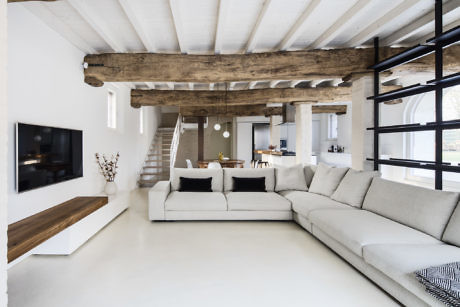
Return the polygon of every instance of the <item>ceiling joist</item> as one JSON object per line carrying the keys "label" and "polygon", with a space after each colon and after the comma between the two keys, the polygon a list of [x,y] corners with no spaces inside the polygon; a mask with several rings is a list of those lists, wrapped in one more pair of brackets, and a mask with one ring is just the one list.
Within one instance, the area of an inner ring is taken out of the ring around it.
{"label": "ceiling joist", "polygon": [[[318,50],[224,55],[191,55],[140,53],[111,53],[95,55],[87,55],[84,60],[88,65],[84,72],[85,76],[85,82],[94,86],[102,86],[104,82],[191,82],[202,83],[225,82],[245,82],[265,80],[304,80],[335,79],[340,78],[355,72],[369,72],[368,67],[373,64],[374,53],[372,48],[364,49],[346,48],[344,49]],[[417,59],[393,70],[400,72],[428,72],[434,70],[434,54]],[[460,65],[460,46],[453,46],[444,50],[444,70],[457,72]],[[404,50],[404,48],[391,48],[385,47],[380,50],[381,58],[385,58]]]}

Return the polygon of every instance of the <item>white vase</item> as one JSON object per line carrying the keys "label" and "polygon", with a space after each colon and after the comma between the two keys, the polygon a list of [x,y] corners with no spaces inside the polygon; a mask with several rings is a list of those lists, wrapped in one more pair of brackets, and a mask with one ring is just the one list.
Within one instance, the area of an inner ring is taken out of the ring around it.
{"label": "white vase", "polygon": [[104,190],[107,195],[111,195],[116,194],[117,190],[117,186],[115,182],[106,182],[105,188]]}

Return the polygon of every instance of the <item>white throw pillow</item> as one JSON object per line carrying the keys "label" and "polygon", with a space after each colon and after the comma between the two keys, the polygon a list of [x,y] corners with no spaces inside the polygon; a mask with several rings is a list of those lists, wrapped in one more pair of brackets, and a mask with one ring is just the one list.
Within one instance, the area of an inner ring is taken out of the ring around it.
{"label": "white throw pillow", "polygon": [[331,167],[323,163],[319,163],[316,170],[309,188],[309,192],[310,192],[330,197],[334,192],[337,188],[342,179],[348,170],[348,167],[343,168],[339,168]]}
{"label": "white throw pillow", "polygon": [[295,190],[300,191],[308,191],[308,189],[305,178],[303,165],[299,164],[291,167],[279,167],[275,168],[275,176],[276,182],[275,191]]}
{"label": "white throw pillow", "polygon": [[373,178],[379,176],[379,171],[360,171],[352,169],[349,169],[336,190],[332,195],[331,199],[356,207],[361,208],[366,194],[368,190]]}

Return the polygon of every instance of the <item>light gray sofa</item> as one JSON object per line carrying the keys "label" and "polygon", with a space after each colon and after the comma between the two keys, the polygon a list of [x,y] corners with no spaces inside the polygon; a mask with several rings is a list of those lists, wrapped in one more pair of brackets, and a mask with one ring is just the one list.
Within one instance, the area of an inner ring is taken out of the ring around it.
{"label": "light gray sofa", "polygon": [[[414,276],[414,271],[437,265],[460,261],[460,209],[458,193],[432,190],[380,179],[375,172],[360,172],[350,169],[329,168],[322,164],[318,167],[304,166],[305,189],[296,184],[298,190],[277,190],[296,178],[287,178],[281,171],[270,169],[254,169],[194,170],[174,169],[170,182],[160,182],[149,191],[149,215],[151,220],[223,220],[227,219],[246,220],[287,220],[292,219],[406,306],[444,306],[441,302],[429,295]],[[213,193],[177,192],[179,176],[202,177],[213,177]],[[232,192],[231,177],[266,177],[266,193]],[[284,182],[278,185],[276,180]]]}

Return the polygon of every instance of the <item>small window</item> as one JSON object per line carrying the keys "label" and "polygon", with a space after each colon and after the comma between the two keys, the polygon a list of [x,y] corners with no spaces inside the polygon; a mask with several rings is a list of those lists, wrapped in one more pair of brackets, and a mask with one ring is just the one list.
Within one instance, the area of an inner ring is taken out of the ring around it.
{"label": "small window", "polygon": [[143,109],[141,106],[139,113],[139,130],[140,134],[143,134],[144,132],[144,116]]}
{"label": "small window", "polygon": [[328,114],[328,139],[337,139],[337,115],[335,114]]}
{"label": "small window", "polygon": [[108,91],[107,110],[107,125],[109,128],[116,129],[117,125],[117,109],[116,96],[115,92],[111,91]]}

